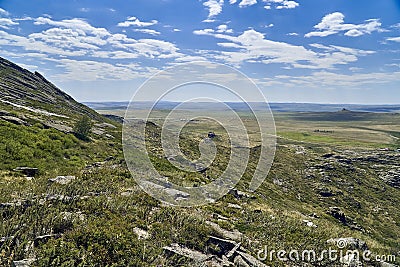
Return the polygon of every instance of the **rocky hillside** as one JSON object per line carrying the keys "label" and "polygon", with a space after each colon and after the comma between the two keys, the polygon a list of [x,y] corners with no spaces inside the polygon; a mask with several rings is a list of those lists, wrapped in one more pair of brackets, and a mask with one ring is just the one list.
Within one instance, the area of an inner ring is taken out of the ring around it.
{"label": "rocky hillside", "polygon": [[74,118],[85,115],[90,117],[95,120],[104,121],[104,118],[91,109],[77,102],[70,96],[58,88],[46,79],[38,72],[33,73],[5,59],[0,57],[0,105],[1,109],[9,110],[22,111],[33,116],[49,116],[53,118]]}

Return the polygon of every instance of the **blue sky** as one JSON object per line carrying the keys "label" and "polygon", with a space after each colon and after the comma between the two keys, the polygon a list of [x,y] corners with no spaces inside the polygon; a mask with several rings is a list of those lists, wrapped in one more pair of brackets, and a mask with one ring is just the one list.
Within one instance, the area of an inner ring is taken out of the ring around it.
{"label": "blue sky", "polygon": [[165,67],[198,60],[207,60],[235,67],[250,77],[262,90],[270,102],[295,102],[400,104],[400,0],[369,1],[355,0],[180,0],[51,1],[0,0],[0,55],[21,65],[29,70],[41,72],[50,80],[79,101],[128,101],[138,86],[149,77]]}

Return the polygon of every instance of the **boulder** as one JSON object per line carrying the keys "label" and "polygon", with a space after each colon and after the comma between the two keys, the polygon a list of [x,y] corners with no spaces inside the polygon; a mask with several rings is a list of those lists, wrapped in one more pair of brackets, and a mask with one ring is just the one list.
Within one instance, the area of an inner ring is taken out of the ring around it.
{"label": "boulder", "polygon": [[34,258],[28,258],[30,259],[25,259],[17,261],[13,261],[12,266],[15,267],[28,267],[32,266],[32,265],[35,260]]}
{"label": "boulder", "polygon": [[150,234],[146,231],[137,227],[135,227],[134,229],[133,227],[133,232],[137,235],[139,240],[144,239],[148,239],[150,236]]}
{"label": "boulder", "polygon": [[37,176],[38,170],[39,172],[38,168],[26,167],[18,167],[13,170],[19,172],[20,172],[29,177],[34,177],[36,174]]}
{"label": "boulder", "polygon": [[344,212],[341,211],[339,207],[329,207],[329,211],[328,209],[327,214],[331,215],[332,216],[341,222],[341,223],[346,224],[347,224],[347,219],[344,213]]}
{"label": "boulder", "polygon": [[77,177],[73,176],[58,176],[55,178],[50,179],[47,181],[54,183],[56,183],[64,185],[69,183],[75,179]]}
{"label": "boulder", "polygon": [[206,221],[206,224],[210,225],[216,232],[224,238],[237,241],[240,241],[242,237],[242,233],[235,229],[234,231],[229,231],[222,228],[217,224],[210,221]]}
{"label": "boulder", "polygon": [[245,263],[246,262],[249,266],[254,267],[269,267],[251,255],[247,253],[239,251],[238,250],[238,255],[241,256]]}
{"label": "boulder", "polygon": [[234,262],[235,266],[242,267],[250,267],[250,265],[249,265],[244,261],[242,257],[238,255],[238,257],[237,255],[234,259]]}
{"label": "boulder", "polygon": [[209,246],[209,250],[208,252],[212,254],[217,256],[222,257],[222,255],[228,256],[229,254],[229,258],[232,258],[235,254],[235,253],[240,246],[240,243],[237,243],[234,241],[213,236],[210,236],[207,242],[208,248]]}
{"label": "boulder", "polygon": [[179,255],[193,260],[197,262],[203,262],[210,258],[210,256],[198,251],[192,250],[186,247],[180,245],[176,243],[174,243],[169,246],[162,247],[167,254],[174,255]]}

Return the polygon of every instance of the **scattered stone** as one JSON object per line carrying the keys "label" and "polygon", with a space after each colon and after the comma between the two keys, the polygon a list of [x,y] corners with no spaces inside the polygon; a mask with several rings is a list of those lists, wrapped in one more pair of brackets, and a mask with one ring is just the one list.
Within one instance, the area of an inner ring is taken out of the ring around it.
{"label": "scattered stone", "polygon": [[328,153],[321,156],[326,159],[333,157],[335,155],[332,153]]}
{"label": "scattered stone", "polygon": [[30,259],[25,259],[17,261],[13,261],[12,266],[15,267],[30,267],[32,265],[35,260],[35,258],[28,258]]}
{"label": "scattered stone", "polygon": [[23,120],[19,118],[12,116],[0,116],[0,119],[2,119],[8,122],[12,123],[16,125],[19,125],[30,126],[30,124]]}
{"label": "scattered stone", "polygon": [[38,168],[26,167],[18,167],[13,170],[19,172],[20,172],[29,177],[33,177],[37,175],[38,171],[39,171]]}
{"label": "scattered stone", "polygon": [[306,225],[306,226],[314,228],[315,228],[319,227],[316,225],[311,221],[307,220],[303,220],[303,223],[307,224]]}
{"label": "scattered stone", "polygon": [[234,258],[234,262],[235,266],[242,267],[250,267],[243,259],[242,257],[238,255],[239,256],[237,256]]}
{"label": "scattered stone", "polygon": [[98,123],[93,126],[95,126],[101,128],[107,128],[116,129],[117,127],[112,124],[104,122],[102,123]]}
{"label": "scattered stone", "polygon": [[349,253],[341,258],[340,257],[340,261],[345,267],[356,266],[363,266],[361,262],[358,258],[356,254]]}
{"label": "scattered stone", "polygon": [[78,212],[61,212],[60,214],[64,220],[68,221],[68,220],[72,221],[81,220],[79,221],[84,221],[86,217],[84,216],[86,215],[81,212],[80,211]]}
{"label": "scattered stone", "polygon": [[52,128],[65,133],[71,133],[73,132],[73,128],[67,125],[62,124],[58,122],[49,121],[47,122],[42,122],[43,126],[46,128]]}
{"label": "scattered stone", "polygon": [[337,219],[344,224],[347,224],[346,216],[345,216],[344,212],[341,211],[339,207],[329,207],[329,211],[328,209],[327,214],[331,215],[332,216]]}
{"label": "scattered stone", "polygon": [[168,194],[174,197],[174,199],[180,198],[182,199],[186,199],[191,195],[187,193],[182,191],[171,188],[165,188],[164,191]]}
{"label": "scattered stone", "polygon": [[243,234],[237,230],[236,229],[233,231],[229,231],[222,228],[217,224],[209,221],[206,221],[206,224],[210,225],[215,231],[223,237],[227,239],[238,241],[240,241],[242,237]]}
{"label": "scattered stone", "polygon": [[0,238],[0,248],[6,241],[14,239],[14,236],[10,236],[8,237],[4,237]]}
{"label": "scattered stone", "polygon": [[380,266],[381,267],[398,267],[400,266],[396,265],[382,261],[379,262]]}
{"label": "scattered stone", "polygon": [[328,189],[324,188],[318,188],[318,192],[320,196],[321,195],[323,197],[330,197],[335,195],[335,193]]}
{"label": "scattered stone", "polygon": [[60,238],[61,236],[61,234],[50,234],[46,235],[38,236],[34,239],[34,245],[36,246],[40,243],[47,242],[49,239],[54,238]]}
{"label": "scattered stone", "polygon": [[72,200],[73,198],[69,196],[66,196],[58,194],[47,194],[45,198],[46,201],[63,201],[67,202]]}
{"label": "scattered stone", "polygon": [[73,176],[58,176],[55,178],[50,179],[47,181],[52,182],[60,184],[65,185],[69,183],[75,179],[77,177]]}
{"label": "scattered stone", "polygon": [[237,243],[235,247],[230,250],[226,255],[226,256],[228,259],[232,259],[235,254],[240,247],[241,245],[241,243]]}
{"label": "scattered stone", "polygon": [[211,257],[198,251],[192,250],[176,243],[174,243],[169,246],[163,247],[164,251],[165,251],[169,254],[176,254],[193,260],[197,262],[203,262]]}
{"label": "scattered stone", "polygon": [[208,134],[208,138],[212,138],[216,137],[216,134],[213,132],[209,132]]}
{"label": "scattered stone", "polygon": [[210,236],[208,241],[207,242],[207,243],[209,247],[209,252],[214,255],[216,255],[220,257],[223,255],[228,256],[231,252],[231,255],[229,255],[229,258],[233,257],[235,253],[240,246],[240,243],[236,243],[236,242],[231,240],[219,238],[214,236]]}
{"label": "scattered stone", "polygon": [[254,199],[255,197],[255,196],[239,190],[234,188],[235,189],[232,189],[228,192],[236,198],[238,199],[247,198]]}
{"label": "scattered stone", "polygon": [[312,213],[308,215],[309,217],[314,218],[320,218],[320,216],[316,213]]}
{"label": "scattered stone", "polygon": [[249,266],[256,267],[269,267],[251,255],[247,253],[239,251],[237,252]]}
{"label": "scattered stone", "polygon": [[103,129],[98,128],[94,128],[90,131],[93,133],[97,135],[103,135],[105,133]]}
{"label": "scattered stone", "polygon": [[391,170],[381,175],[380,178],[384,181],[391,186],[396,188],[400,188],[400,168],[396,170]]}
{"label": "scattered stone", "polygon": [[150,236],[150,234],[146,231],[137,227],[135,227],[134,229],[133,227],[133,232],[137,235],[139,240],[144,239],[148,239]]}
{"label": "scattered stone", "polygon": [[231,208],[238,209],[242,209],[242,206],[238,205],[239,204],[228,203],[228,207]]}

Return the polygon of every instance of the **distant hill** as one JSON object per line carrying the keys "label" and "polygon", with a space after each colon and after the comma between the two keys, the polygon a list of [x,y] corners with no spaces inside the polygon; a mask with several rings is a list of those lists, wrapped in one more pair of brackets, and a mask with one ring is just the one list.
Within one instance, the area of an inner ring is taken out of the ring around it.
{"label": "distant hill", "polygon": [[[269,103],[270,107],[273,112],[336,112],[344,109],[349,111],[366,112],[371,112],[396,113],[400,112],[400,105],[372,105],[350,104],[327,104],[305,103]],[[85,102],[86,105],[96,110],[111,110],[124,109],[128,106],[129,102]],[[214,103],[203,102],[201,103],[195,103],[192,108],[201,109],[219,109],[221,108]],[[178,102],[172,102],[162,101],[157,104],[156,109],[172,109],[180,103]],[[235,110],[246,110],[247,106],[243,103],[227,102],[228,105]],[[149,102],[138,102],[134,104],[138,109],[149,108],[151,103]],[[260,104],[254,103],[256,108],[258,107],[264,107]]]}

